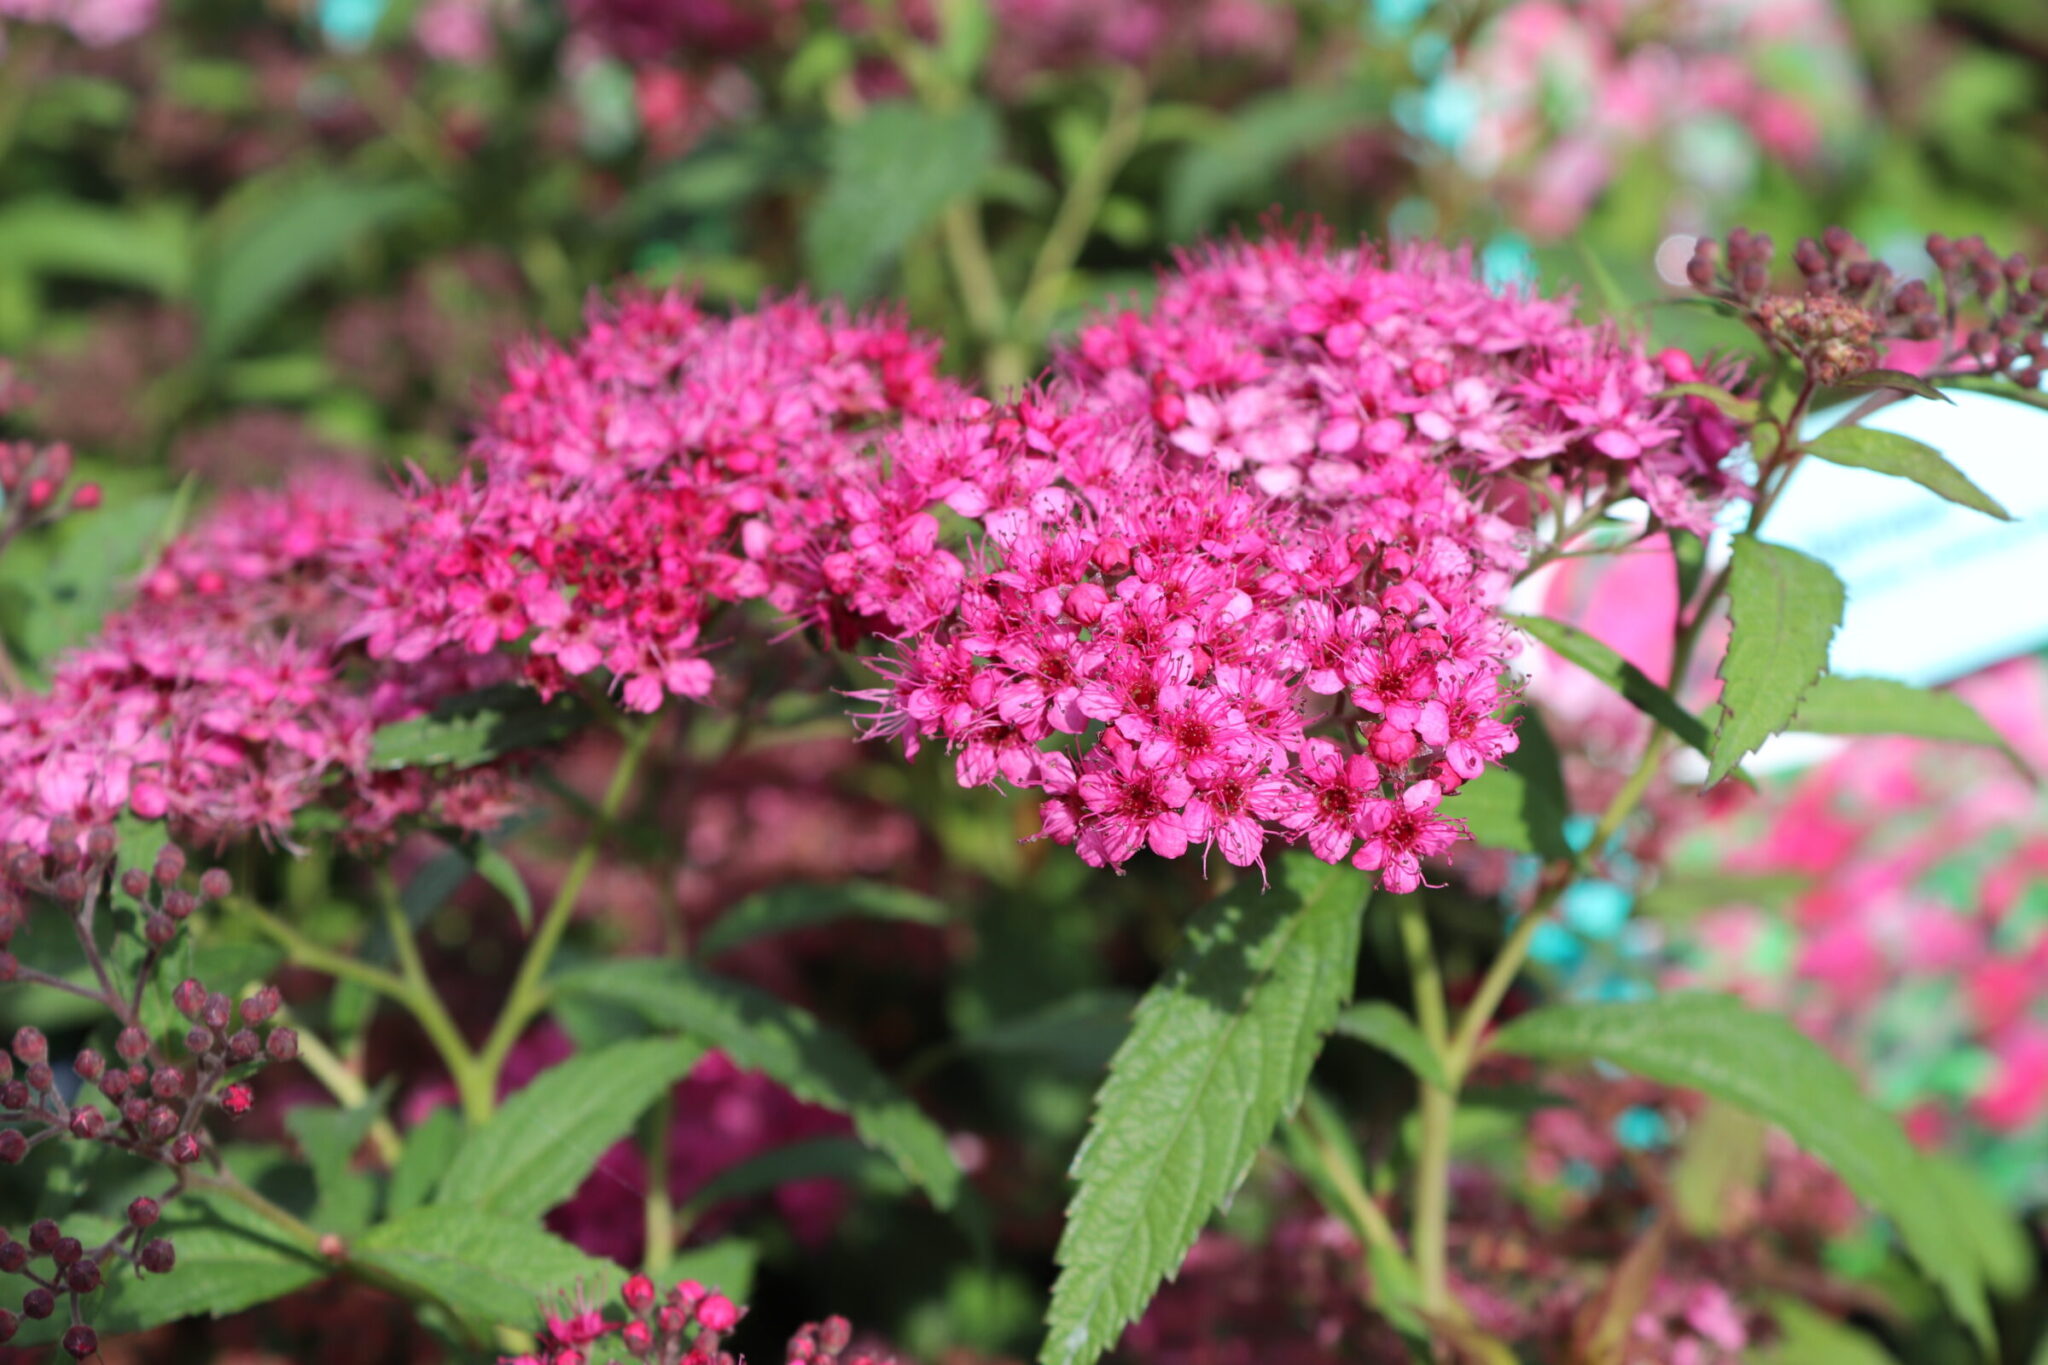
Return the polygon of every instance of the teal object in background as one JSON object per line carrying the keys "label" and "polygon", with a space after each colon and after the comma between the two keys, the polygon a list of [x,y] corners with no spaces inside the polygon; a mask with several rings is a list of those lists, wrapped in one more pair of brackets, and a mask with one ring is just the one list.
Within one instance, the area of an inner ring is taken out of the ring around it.
{"label": "teal object in background", "polygon": [[365,48],[374,36],[388,6],[388,0],[321,0],[317,12],[317,22],[324,37],[334,47],[351,50]]}

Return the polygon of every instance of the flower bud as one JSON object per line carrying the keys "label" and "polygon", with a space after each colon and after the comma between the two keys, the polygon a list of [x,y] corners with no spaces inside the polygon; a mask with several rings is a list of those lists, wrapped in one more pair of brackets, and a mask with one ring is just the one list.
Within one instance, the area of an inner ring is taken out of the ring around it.
{"label": "flower bud", "polygon": [[154,913],[147,918],[144,925],[144,938],[151,946],[159,949],[167,947],[176,937],[178,930],[177,922],[165,913]]}
{"label": "flower bud", "polygon": [[148,874],[137,868],[130,868],[123,872],[119,881],[121,891],[130,898],[139,901],[146,896],[150,884]]}
{"label": "flower bud", "polygon": [[54,1090],[55,1080],[53,1068],[46,1062],[38,1062],[26,1068],[25,1077],[26,1082],[30,1089],[37,1092],[47,1093]]}
{"label": "flower bud", "polygon": [[265,1042],[265,1051],[273,1062],[289,1062],[298,1055],[298,1042],[296,1032],[289,1028],[281,1027],[271,1030]]}
{"label": "flower bud", "polygon": [[151,1241],[142,1247],[137,1255],[137,1260],[143,1269],[154,1274],[168,1273],[175,1266],[175,1252],[172,1243],[168,1239],[158,1238]]}
{"label": "flower bud", "polygon": [[741,1314],[731,1300],[721,1294],[713,1293],[707,1297],[696,1307],[696,1320],[707,1330],[718,1333],[730,1331],[737,1323]]}
{"label": "flower bud", "polygon": [[179,1118],[175,1111],[167,1106],[159,1105],[148,1111],[143,1127],[148,1136],[154,1140],[161,1141],[169,1139],[178,1130]]}
{"label": "flower bud", "polygon": [[850,1344],[852,1332],[851,1323],[844,1316],[832,1315],[820,1325],[819,1343],[828,1354],[836,1354],[844,1350]]}
{"label": "flower bud", "polygon": [[69,1121],[69,1131],[73,1137],[83,1140],[93,1140],[99,1138],[105,1131],[105,1116],[99,1109],[91,1107],[75,1109]]}
{"label": "flower bud", "polygon": [[26,1266],[30,1257],[29,1248],[21,1243],[10,1239],[0,1240],[0,1272],[11,1274],[18,1273]]}
{"label": "flower bud", "polygon": [[79,1323],[67,1330],[62,1342],[64,1350],[75,1359],[84,1360],[98,1352],[98,1342],[95,1329]]}
{"label": "flower bud", "polygon": [[255,1025],[265,1022],[276,1014],[281,1005],[281,994],[275,986],[263,986],[249,995],[240,1003],[239,1013],[244,1024]]}
{"label": "flower bud", "polygon": [[628,1351],[636,1355],[642,1355],[652,1348],[654,1337],[653,1331],[645,1321],[634,1321],[625,1325],[621,1330],[622,1342]]}
{"label": "flower bud", "polygon": [[18,1333],[20,1321],[12,1312],[0,1309],[0,1343],[4,1343],[12,1339]]}
{"label": "flower bud", "polygon": [[208,994],[204,986],[196,978],[186,978],[173,990],[172,1005],[188,1020],[197,1021],[201,1014]]}
{"label": "flower bud", "polygon": [[10,952],[0,951],[0,983],[12,982],[19,975],[19,963],[16,957]]}
{"label": "flower bud", "polygon": [[29,1150],[27,1138],[17,1129],[0,1129],[0,1164],[15,1165],[24,1160]]}
{"label": "flower bud", "polygon": [[233,1018],[233,1004],[226,994],[214,991],[208,995],[201,1013],[201,1021],[208,1027],[215,1030],[225,1030]]}
{"label": "flower bud", "polygon": [[48,1254],[54,1247],[62,1235],[60,1226],[53,1220],[45,1218],[37,1220],[31,1224],[28,1240],[28,1245],[32,1253],[39,1255]]}
{"label": "flower bud", "polygon": [[102,1282],[102,1272],[97,1260],[83,1259],[68,1267],[64,1279],[67,1286],[73,1293],[88,1294],[97,1290]]}
{"label": "flower bud", "polygon": [[50,1253],[52,1258],[59,1267],[67,1267],[78,1262],[83,1256],[82,1242],[72,1237],[61,1237],[53,1245]]}
{"label": "flower bud", "polygon": [[645,1312],[654,1302],[657,1292],[653,1282],[647,1276],[636,1274],[627,1280],[621,1290],[621,1297],[627,1308],[636,1315]]}
{"label": "flower bud", "polygon": [[186,859],[181,849],[174,845],[168,845],[158,853],[154,868],[154,880],[160,885],[167,886],[176,882],[186,868]]}
{"label": "flower bud", "polygon": [[261,1050],[261,1042],[258,1036],[252,1029],[243,1028],[230,1036],[226,1044],[226,1057],[231,1064],[240,1064],[253,1059]]}
{"label": "flower bud", "polygon": [[149,1040],[147,1034],[139,1028],[131,1026],[121,1030],[116,1042],[116,1054],[125,1061],[134,1062],[145,1056],[149,1048]]}
{"label": "flower bud", "polygon": [[55,1310],[55,1298],[49,1290],[39,1287],[35,1287],[25,1294],[22,1301],[23,1316],[33,1320],[41,1320],[49,1318]]}
{"label": "flower bud", "polygon": [[188,1052],[196,1056],[210,1051],[215,1044],[215,1037],[211,1031],[203,1027],[193,1027],[185,1036],[185,1046]]}
{"label": "flower bud", "polygon": [[199,899],[190,892],[174,887],[164,893],[162,899],[162,907],[164,914],[175,921],[182,921],[189,917],[197,908]]}
{"label": "flower bud", "polygon": [[224,1111],[232,1118],[239,1118],[247,1114],[253,1105],[253,1092],[249,1086],[237,1083],[225,1087],[220,1094],[219,1102]]}
{"label": "flower bud", "polygon": [[60,816],[50,822],[47,834],[52,860],[61,868],[75,865],[79,857],[77,845],[83,831],[76,820]]}
{"label": "flower bud", "polygon": [[216,867],[207,870],[200,878],[200,888],[203,895],[212,900],[219,900],[231,895],[233,888],[233,882],[229,873],[224,869]]}
{"label": "flower bud", "polygon": [[125,1068],[118,1068],[108,1071],[98,1082],[98,1087],[102,1093],[110,1099],[119,1100],[131,1085]]}
{"label": "flower bud", "polygon": [[150,1104],[146,1095],[137,1092],[129,1094],[121,1103],[120,1111],[124,1121],[140,1130],[146,1122],[150,1111]]}
{"label": "flower bud", "polygon": [[89,1048],[79,1052],[74,1060],[73,1069],[80,1078],[87,1082],[94,1082],[99,1080],[106,1071],[106,1063],[103,1055]]}
{"label": "flower bud", "polygon": [[178,1067],[166,1066],[157,1069],[151,1074],[149,1083],[152,1094],[159,1099],[170,1099],[181,1093],[185,1083],[184,1073]]}
{"label": "flower bud", "polygon": [[138,1197],[128,1206],[127,1213],[128,1222],[137,1229],[145,1229],[155,1224],[161,1215],[161,1208],[156,1200],[146,1197]]}
{"label": "flower bud", "polygon": [[673,1290],[677,1299],[685,1307],[693,1309],[705,1298],[709,1291],[702,1283],[694,1280],[685,1280],[677,1283]]}
{"label": "flower bud", "polygon": [[95,862],[104,862],[113,857],[118,845],[117,835],[110,826],[97,826],[89,832],[86,839],[86,846],[89,859]]}
{"label": "flower bud", "polygon": [[25,1111],[30,1106],[30,1089],[24,1080],[13,1080],[0,1087],[0,1109],[15,1111]]}
{"label": "flower bud", "polygon": [[202,1157],[202,1148],[199,1140],[194,1134],[186,1133],[177,1136],[170,1145],[170,1155],[173,1161],[181,1165],[196,1164]]}
{"label": "flower bud", "polygon": [[67,905],[78,905],[86,899],[87,883],[82,873],[75,869],[69,869],[59,873],[51,884],[51,894],[56,900]]}
{"label": "flower bud", "polygon": [[48,1045],[46,1037],[36,1028],[25,1025],[18,1029],[13,1039],[12,1052],[24,1065],[46,1061],[48,1056]]}

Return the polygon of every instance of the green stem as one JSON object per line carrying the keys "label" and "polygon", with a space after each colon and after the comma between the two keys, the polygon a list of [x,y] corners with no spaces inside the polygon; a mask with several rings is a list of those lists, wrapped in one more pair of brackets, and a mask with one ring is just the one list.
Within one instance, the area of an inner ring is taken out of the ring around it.
{"label": "green stem", "polygon": [[314,1229],[281,1207],[249,1187],[238,1178],[226,1172],[211,1175],[195,1173],[188,1169],[182,1176],[183,1188],[217,1194],[254,1212],[283,1232],[305,1252],[318,1256],[321,1238]]}
{"label": "green stem", "polygon": [[1385,1213],[1356,1177],[1316,1119],[1312,1108],[1304,1108],[1300,1120],[1321,1163],[1323,1175],[1337,1195],[1363,1240],[1368,1244],[1405,1263],[1406,1252]]}
{"label": "green stem", "polygon": [[601,847],[620,811],[657,725],[651,718],[633,727],[628,733],[608,787],[599,804],[594,823],[572,861],[523,958],[499,1016],[479,1055],[480,1082],[485,1089],[473,1118],[487,1117],[493,1105],[497,1078],[516,1040],[546,1002],[545,975],[573,916],[577,900],[596,863]]}
{"label": "green stem", "polygon": [[395,1001],[405,1002],[409,993],[406,982],[396,975],[314,942],[294,927],[244,897],[234,896],[222,902],[224,908],[249,920],[258,930],[284,948],[291,963],[344,980],[353,981]]}
{"label": "green stem", "polygon": [[[298,1059],[322,1086],[345,1108],[359,1108],[369,1101],[369,1090],[360,1077],[317,1035],[294,1017],[289,1009],[282,1009],[277,1016],[277,1023],[293,1026],[298,1038]],[[370,1138],[380,1160],[388,1167],[394,1166],[402,1153],[402,1141],[390,1120],[380,1117],[372,1122]]]}
{"label": "green stem", "polygon": [[[1451,1141],[1455,1094],[1425,1081],[1421,1083],[1420,1134],[1411,1238],[1422,1305],[1426,1313],[1441,1314],[1449,1309],[1447,1241]],[[1447,1013],[1441,977],[1421,899],[1418,895],[1401,896],[1397,909],[1399,931],[1409,964],[1417,1020],[1426,1041],[1439,1060],[1447,1060]]]}
{"label": "green stem", "polygon": [[672,1258],[679,1232],[670,1192],[669,1149],[673,1119],[673,1105],[665,1095],[654,1107],[647,1120],[644,1146],[647,1169],[647,1188],[644,1197],[644,1224],[645,1236],[644,1271],[658,1279]]}
{"label": "green stem", "polygon": [[399,963],[406,994],[400,1000],[422,1028],[455,1083],[464,1116],[472,1125],[487,1120],[495,1102],[495,1073],[486,1072],[442,1001],[427,972],[397,890],[387,879],[381,897],[387,931]]}

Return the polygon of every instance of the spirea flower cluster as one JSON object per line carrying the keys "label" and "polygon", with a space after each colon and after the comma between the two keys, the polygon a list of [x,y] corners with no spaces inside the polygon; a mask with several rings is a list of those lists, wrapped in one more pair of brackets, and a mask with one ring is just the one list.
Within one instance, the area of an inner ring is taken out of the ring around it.
{"label": "spirea flower cluster", "polygon": [[406,519],[388,536],[380,589],[356,628],[374,656],[406,665],[448,652],[482,654],[527,636],[526,677],[547,694],[603,668],[631,711],[653,711],[668,696],[702,700],[714,684],[705,628],[719,606],[759,598],[802,620],[824,612],[819,546],[837,513],[839,482],[869,478],[866,449],[878,429],[907,417],[939,417],[959,404],[959,391],[936,375],[937,347],[887,316],[858,317],[789,300],[728,320],[673,295],[631,298],[591,315],[586,333],[571,346],[536,348],[520,356],[459,480],[413,489]]}
{"label": "spirea flower cluster", "polygon": [[[870,692],[872,733],[945,741],[967,786],[1003,781],[1044,791],[1043,833],[1097,865],[1120,866],[1145,846],[1165,858],[1214,847],[1235,866],[1258,865],[1270,839],[1305,839],[1316,856],[1376,870],[1395,891],[1422,884],[1422,860],[1448,852],[1460,830],[1439,812],[1442,798],[1514,748],[1500,677],[1513,646],[1495,611],[1524,555],[1515,528],[1492,510],[1494,479],[1511,470],[1585,503],[1627,480],[1664,516],[1701,525],[1721,494],[1732,429],[1658,394],[1690,360],[1652,361],[1617,332],[1574,324],[1562,303],[1487,289],[1462,256],[1421,248],[1338,252],[1316,235],[1234,246],[1185,261],[1149,312],[1114,316],[1084,330],[1048,388],[992,413],[907,428],[890,442],[891,473],[846,549],[825,561],[825,576],[858,614],[886,619],[906,633],[882,667],[891,685]],[[934,503],[980,527],[965,564],[939,545]],[[963,573],[956,606],[935,616],[929,609]]]}
{"label": "spirea flower cluster", "polygon": [[[607,1318],[603,1309],[578,1292],[562,1312],[548,1312],[536,1353],[500,1359],[506,1365],[622,1365],[626,1360],[651,1365],[737,1365],[736,1357],[721,1347],[747,1311],[723,1294],[694,1280],[678,1281],[664,1294],[647,1275],[635,1274],[619,1290],[627,1316],[623,1324]],[[854,1333],[846,1318],[834,1317],[804,1326],[791,1338],[785,1357],[787,1365],[895,1365],[893,1359],[848,1350]]]}
{"label": "spirea flower cluster", "polygon": [[451,774],[370,771],[370,738],[379,725],[422,714],[439,700],[504,676],[503,662],[453,659],[364,671],[346,637],[379,547],[375,533],[397,510],[396,499],[354,476],[324,471],[302,477],[280,490],[231,496],[146,572],[133,602],[109,617],[100,635],[54,662],[48,692],[0,697],[0,842],[46,846],[53,820],[88,829],[112,824],[127,812],[146,820],[168,819],[180,836],[212,844],[251,834],[288,839],[298,811],[320,803],[339,807],[352,841],[374,843],[407,818],[427,818],[468,830],[494,829],[512,810],[508,778],[492,767]]}

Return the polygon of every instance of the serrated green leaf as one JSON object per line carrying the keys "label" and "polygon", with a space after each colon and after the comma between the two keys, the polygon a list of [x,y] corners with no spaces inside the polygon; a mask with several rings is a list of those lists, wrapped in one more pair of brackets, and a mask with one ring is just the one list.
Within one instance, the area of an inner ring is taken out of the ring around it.
{"label": "serrated green leaf", "polygon": [[369,186],[337,175],[279,188],[267,204],[254,208],[216,232],[211,248],[202,258],[195,285],[202,349],[209,358],[220,361],[235,351],[294,293],[333,265],[350,246],[373,233],[387,231],[432,209],[442,198],[432,186],[417,182]]}
{"label": "serrated green leaf", "polygon": [[529,1221],[451,1205],[428,1205],[372,1228],[351,1248],[350,1261],[355,1266],[399,1283],[416,1296],[433,1298],[471,1326],[531,1329],[538,1324],[538,1303],[581,1286],[595,1302],[612,1296],[624,1273],[611,1262],[595,1259]]}
{"label": "serrated green leaf", "polygon": [[643,960],[600,963],[567,973],[556,983],[559,993],[629,1007],[660,1028],[677,1030],[694,1041],[724,1051],[737,1066],[769,1076],[803,1099],[848,1115],[862,1139],[886,1154],[942,1209],[951,1207],[959,1191],[960,1175],[943,1133],[849,1041],[804,1010],[759,990],[679,963]]}
{"label": "serrated green leaf", "polygon": [[23,662],[40,667],[63,650],[96,633],[126,586],[161,544],[160,535],[178,505],[173,494],[155,494],[111,501],[89,513],[67,517],[32,540],[16,541],[0,564],[0,585],[19,593],[19,604],[8,611],[7,634]]}
{"label": "serrated green leaf", "polygon": [[1338,1034],[1367,1044],[1401,1061],[1416,1077],[1440,1089],[1449,1089],[1441,1064],[1414,1021],[1396,1006],[1386,1001],[1371,1001],[1347,1007],[1336,1019],[1335,1030]]}
{"label": "serrated green leaf", "polygon": [[2009,522],[2012,515],[1931,446],[1897,433],[1864,427],[1835,427],[1805,443],[1812,456],[1840,466],[1859,468],[1909,480],[1949,501]]}
{"label": "serrated green leaf", "polygon": [[1887,388],[1947,403],[1954,402],[1927,380],[1903,371],[1881,368],[1873,368],[1842,380],[1841,387],[1855,389]]}
{"label": "serrated green leaf", "polygon": [[932,925],[944,924],[950,916],[944,903],[908,889],[875,882],[851,881],[832,885],[798,885],[779,887],[747,898],[720,917],[703,936],[697,947],[698,956],[711,958],[758,937],[830,923],[845,918],[864,917]]}
{"label": "serrated green leaf", "polygon": [[1789,729],[1805,732],[1836,735],[1892,734],[1997,748],[2024,776],[2035,777],[2030,765],[1976,709],[1955,693],[1920,688],[1891,679],[1829,676],[1818,679],[1803,698]]}
{"label": "serrated green leaf", "polygon": [[405,1135],[402,1153],[391,1175],[385,1196],[384,1217],[388,1220],[424,1204],[451,1166],[465,1136],[464,1124],[458,1111],[452,1105],[435,1110]]}
{"label": "serrated green leaf", "polygon": [[1853,1077],[1821,1047],[1782,1018],[1758,1012],[1723,994],[1681,993],[1646,1001],[1545,1007],[1512,1021],[1493,1038],[1491,1050],[1550,1061],[1601,1060],[1667,1084],[1689,1087],[1743,1108],[1777,1125],[1836,1172],[1859,1198],[1894,1221],[1906,1250],[1938,1286],[1958,1316],[1988,1346],[1993,1338],[1990,1315],[1977,1262],[1927,1174],[1927,1166],[1893,1118],[1864,1097]]}
{"label": "serrated green leaf", "polygon": [[1830,643],[1841,619],[1845,598],[1842,582],[1828,566],[1797,551],[1763,542],[1745,534],[1735,537],[1730,583],[1732,634],[1718,674],[1723,682],[1720,721],[1712,742],[1708,786],[1720,781],[1765,739],[1789,726],[1805,693],[1826,669]]}
{"label": "serrated green leaf", "polygon": [[973,191],[986,167],[998,157],[999,126],[988,106],[976,102],[943,114],[906,100],[872,104],[858,120],[835,128],[828,153],[829,174],[824,194],[804,221],[803,242],[809,277],[820,292],[858,298],[871,293],[885,267],[955,200]]}
{"label": "serrated green leaf", "polygon": [[381,770],[446,765],[461,769],[485,763],[511,751],[551,745],[578,731],[588,720],[583,708],[568,694],[546,703],[532,690],[514,685],[498,685],[441,702],[429,715],[380,727],[372,737],[371,768]]}
{"label": "serrated green leaf", "polygon": [[687,1075],[704,1053],[703,1047],[676,1039],[648,1039],[622,1043],[570,1059],[547,1070],[512,1096],[467,1140],[434,1197],[435,1205],[460,1205],[513,1218],[535,1218],[574,1193],[606,1150],[631,1132],[639,1116]]}
{"label": "serrated green leaf", "polygon": [[1112,1346],[1181,1261],[1209,1215],[1232,1195],[1276,1126],[1298,1104],[1311,1066],[1352,987],[1367,880],[1351,868],[1323,864],[1302,852],[1287,852],[1275,861],[1270,890],[1247,883],[1205,907],[1188,927],[1187,941],[1164,978],[1141,1000],[1130,1036],[1116,1055],[1073,1169],[1077,1187],[1056,1256],[1061,1269],[1053,1291],[1041,1360],[1047,1365],[1087,1365]]}
{"label": "serrated green leaf", "polygon": [[1639,710],[1659,722],[1685,744],[1706,755],[1712,738],[1706,726],[1667,690],[1599,639],[1572,625],[1542,617],[1509,616],[1512,623],[1562,657],[1585,670]]}

